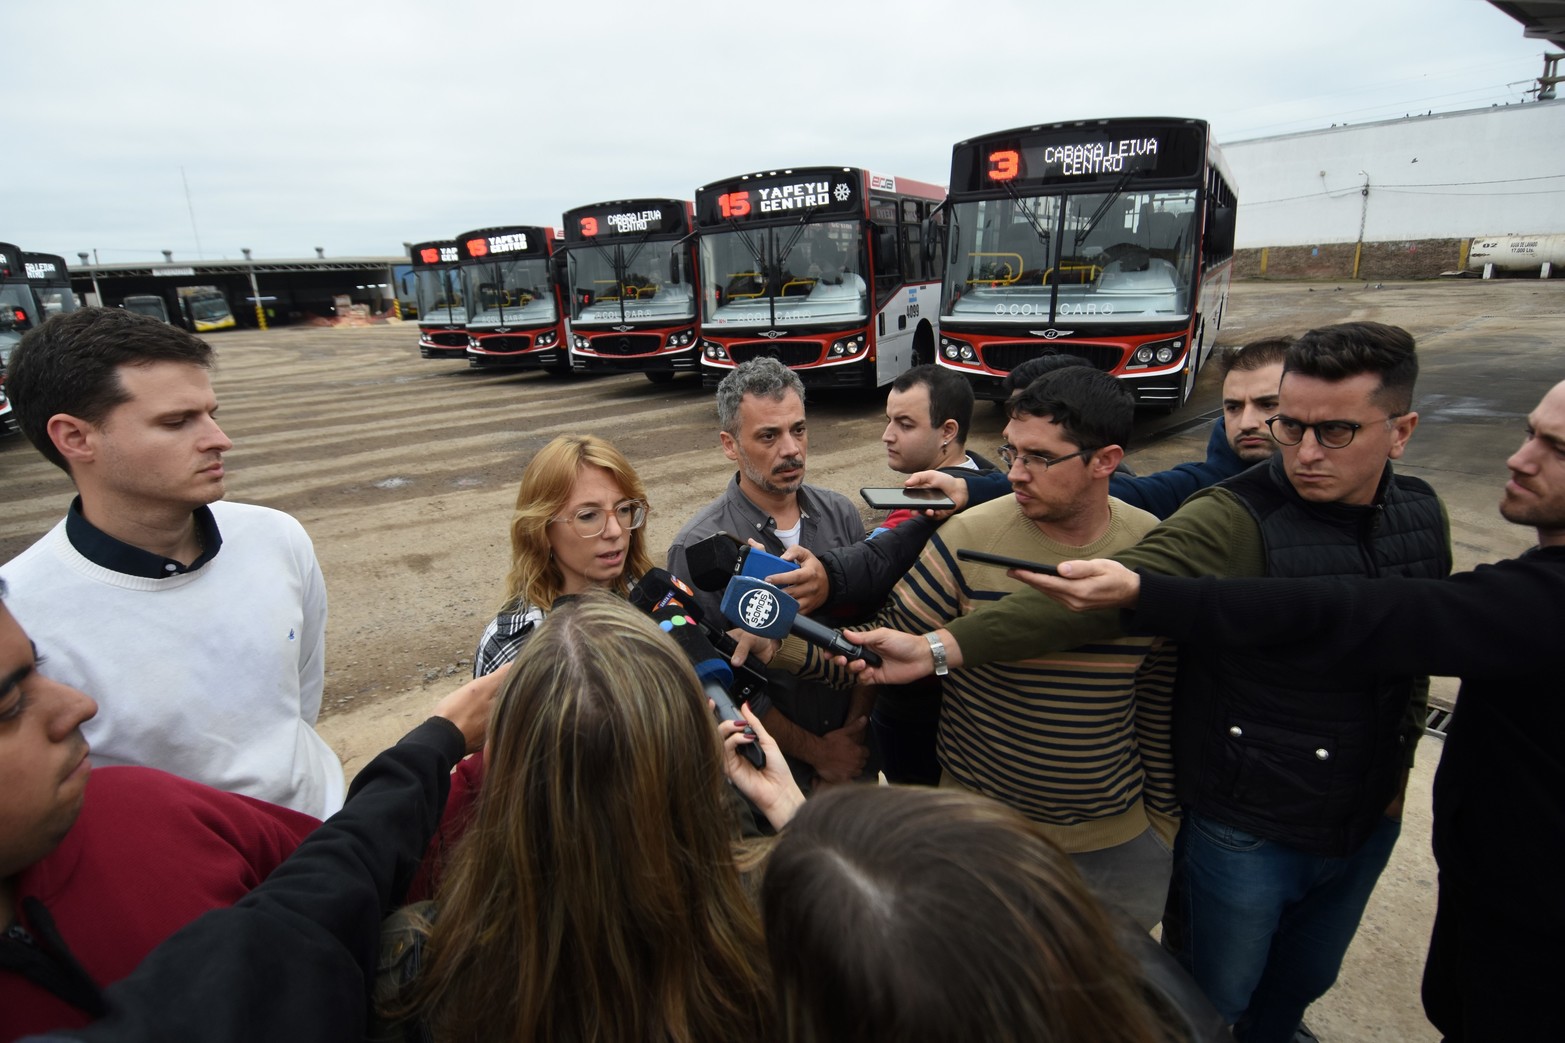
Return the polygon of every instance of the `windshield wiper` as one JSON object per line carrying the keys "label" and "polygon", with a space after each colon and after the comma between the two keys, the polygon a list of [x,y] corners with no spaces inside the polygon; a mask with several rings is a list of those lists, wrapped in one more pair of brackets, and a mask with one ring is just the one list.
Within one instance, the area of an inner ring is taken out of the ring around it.
{"label": "windshield wiper", "polygon": [[1073,244],[1078,247],[1091,233],[1107,211],[1110,205],[1122,195],[1130,179],[1134,173],[1134,169],[1126,169],[1112,189],[1089,218],[1085,228],[1077,232]]}

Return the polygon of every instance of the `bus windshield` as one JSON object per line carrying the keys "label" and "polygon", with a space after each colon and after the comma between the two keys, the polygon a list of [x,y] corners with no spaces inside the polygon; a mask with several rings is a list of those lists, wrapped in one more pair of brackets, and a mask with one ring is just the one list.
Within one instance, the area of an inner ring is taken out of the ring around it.
{"label": "bus windshield", "polygon": [[195,320],[218,320],[231,318],[231,313],[226,300],[220,293],[209,295],[192,295],[187,298],[187,305],[191,318]]}
{"label": "bus windshield", "polygon": [[8,320],[0,328],[0,368],[7,363],[12,350],[25,332],[33,326],[37,320],[32,303],[30,286],[23,282],[0,283],[0,308],[4,309]]}
{"label": "bus windshield", "polygon": [[704,323],[716,326],[783,326],[812,323],[868,321],[868,301],[861,224],[851,221],[824,221],[816,223],[713,230],[701,235],[701,274]]}
{"label": "bus windshield", "polygon": [[557,322],[558,314],[549,279],[549,261],[547,257],[534,256],[509,260],[505,259],[464,264],[461,270],[464,296],[472,311],[467,325],[501,325],[509,323],[543,324]]}
{"label": "bus windshield", "polygon": [[572,320],[584,324],[622,322],[636,320],[680,321],[694,318],[695,291],[687,263],[680,263],[688,254],[684,245],[671,241],[604,245],[590,242],[573,244],[568,254],[574,291],[572,305]]}
{"label": "bus windshield", "polygon": [[455,267],[444,269],[422,268],[414,270],[416,299],[419,317],[424,320],[454,323],[462,323],[466,321],[460,273]]}
{"label": "bus windshield", "polygon": [[1073,323],[1186,320],[1190,316],[1199,215],[1194,188],[1169,191],[1056,194],[967,201],[953,205],[942,315],[972,322],[1013,320],[1018,317],[1067,318]]}

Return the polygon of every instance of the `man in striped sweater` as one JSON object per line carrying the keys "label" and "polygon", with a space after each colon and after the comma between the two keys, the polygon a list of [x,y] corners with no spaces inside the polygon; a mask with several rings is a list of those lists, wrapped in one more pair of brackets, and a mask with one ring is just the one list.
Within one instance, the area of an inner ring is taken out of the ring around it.
{"label": "man in striped sweater", "polygon": [[[1072,858],[1097,893],[1149,928],[1160,919],[1166,895],[1177,806],[1173,794],[1169,727],[1173,656],[1156,638],[1102,640],[1040,657],[954,670],[945,676],[938,742],[942,784],[974,790],[1013,806],[1037,822]],[[1118,381],[1097,370],[1072,367],[1037,381],[1012,405],[1001,452],[1014,494],[976,507],[948,520],[931,539],[916,566],[899,582],[874,624],[924,634],[1020,588],[1001,566],[960,560],[956,551],[968,548],[1048,563],[1130,547],[1158,523],[1154,516],[1109,497],[1108,486],[1131,433],[1134,403]],[[819,651],[789,639],[779,650],[772,665],[837,676]]]}

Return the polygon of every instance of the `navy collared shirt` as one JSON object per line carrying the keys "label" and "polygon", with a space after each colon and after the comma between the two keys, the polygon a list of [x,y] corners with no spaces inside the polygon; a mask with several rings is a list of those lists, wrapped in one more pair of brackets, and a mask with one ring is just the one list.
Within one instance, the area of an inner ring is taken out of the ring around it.
{"label": "navy collared shirt", "polygon": [[79,495],[71,503],[66,520],[66,535],[75,550],[94,564],[112,571],[141,578],[159,579],[196,571],[214,558],[221,546],[221,536],[210,508],[204,505],[192,512],[202,552],[188,567],[174,559],[152,553],[114,538],[96,527],[83,516]]}

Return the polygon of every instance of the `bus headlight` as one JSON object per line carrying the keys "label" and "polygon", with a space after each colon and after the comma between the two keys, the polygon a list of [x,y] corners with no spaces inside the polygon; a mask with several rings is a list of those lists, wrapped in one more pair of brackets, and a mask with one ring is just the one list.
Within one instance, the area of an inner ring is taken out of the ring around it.
{"label": "bus headlight", "polygon": [[540,334],[535,341],[534,346],[540,348],[549,347],[555,345],[558,340],[558,331],[553,330]]}
{"label": "bus headlight", "polygon": [[863,332],[852,336],[837,340],[831,346],[828,353],[828,359],[849,357],[857,354],[864,349],[866,341]]}
{"label": "bus headlight", "polygon": [[701,348],[705,358],[715,361],[728,361],[729,357],[723,346],[715,342],[704,339],[701,343]]}
{"label": "bus headlight", "polygon": [[692,343],[695,338],[694,331],[688,329],[675,332],[669,335],[666,342],[666,347],[683,347]]}
{"label": "bus headlight", "polygon": [[584,351],[590,349],[590,341],[588,338],[578,334],[573,334],[573,343],[576,350]]}
{"label": "bus headlight", "polygon": [[967,342],[947,337],[941,337],[941,353],[948,361],[973,364],[977,361],[977,355],[972,345]]}
{"label": "bus headlight", "polygon": [[1153,365],[1166,365],[1178,358],[1184,346],[1183,337],[1170,340],[1154,342],[1142,345],[1135,350],[1127,366],[1133,367],[1143,367]]}
{"label": "bus headlight", "polygon": [[478,350],[480,346],[480,343],[477,337],[470,335],[468,339],[468,346],[469,350]]}

